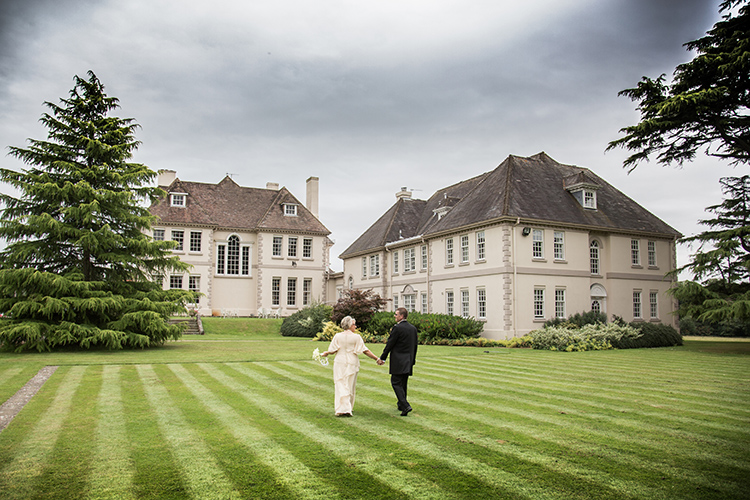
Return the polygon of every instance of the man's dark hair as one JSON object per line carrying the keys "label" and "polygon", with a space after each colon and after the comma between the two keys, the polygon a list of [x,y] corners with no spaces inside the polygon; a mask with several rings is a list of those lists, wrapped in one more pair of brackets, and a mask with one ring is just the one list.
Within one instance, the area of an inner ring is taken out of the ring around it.
{"label": "man's dark hair", "polygon": [[408,317],[408,313],[407,309],[406,309],[402,307],[396,309],[396,311],[405,321]]}

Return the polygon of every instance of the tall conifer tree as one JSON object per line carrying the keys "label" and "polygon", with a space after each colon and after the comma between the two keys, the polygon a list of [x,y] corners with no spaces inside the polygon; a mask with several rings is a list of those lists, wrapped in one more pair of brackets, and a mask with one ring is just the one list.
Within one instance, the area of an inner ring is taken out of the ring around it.
{"label": "tall conifer tree", "polygon": [[0,168],[0,180],[13,186],[20,195],[0,194],[2,205],[0,236],[9,244],[0,254],[0,311],[9,316],[0,323],[0,346],[17,350],[48,350],[62,346],[122,348],[132,346],[152,346],[180,336],[180,328],[169,324],[169,315],[184,309],[187,292],[161,290],[160,281],[152,278],[171,270],[184,271],[188,267],[169,252],[172,242],[155,241],[143,233],[154,221],[144,204],[165,195],[159,188],[147,186],[157,174],[146,166],[129,161],[140,143],[133,134],[138,127],[134,120],[110,116],[110,112],[119,108],[118,100],[105,94],[104,87],[92,71],[86,79],[74,77],[75,84],[68,99],[61,99],[61,105],[45,102],[49,110],[40,120],[48,130],[47,141],[29,139],[29,148],[10,147],[10,153],[29,167],[20,171]]}

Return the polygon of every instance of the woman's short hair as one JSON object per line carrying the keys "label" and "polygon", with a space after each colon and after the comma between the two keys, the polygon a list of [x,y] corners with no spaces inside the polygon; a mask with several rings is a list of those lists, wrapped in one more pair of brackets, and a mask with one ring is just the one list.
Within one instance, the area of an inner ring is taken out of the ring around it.
{"label": "woman's short hair", "polygon": [[348,330],[356,321],[353,317],[349,316],[346,316],[341,320],[340,325],[344,330]]}

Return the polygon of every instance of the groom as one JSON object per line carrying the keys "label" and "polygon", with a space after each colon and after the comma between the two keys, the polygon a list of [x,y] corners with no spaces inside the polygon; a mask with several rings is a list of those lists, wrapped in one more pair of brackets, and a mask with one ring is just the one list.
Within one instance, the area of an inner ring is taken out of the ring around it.
{"label": "groom", "polygon": [[418,341],[417,329],[406,321],[409,312],[404,308],[398,308],[394,314],[396,323],[391,330],[389,338],[378,363],[382,365],[390,353],[391,357],[389,369],[393,389],[398,401],[398,408],[401,412],[401,416],[407,416],[412,409],[407,400],[407,389],[408,379],[415,363]]}

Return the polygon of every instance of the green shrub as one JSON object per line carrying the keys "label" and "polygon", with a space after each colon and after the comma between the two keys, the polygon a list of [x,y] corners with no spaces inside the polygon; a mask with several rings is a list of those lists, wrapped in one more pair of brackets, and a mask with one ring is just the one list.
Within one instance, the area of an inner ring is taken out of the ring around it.
{"label": "green shrub", "polygon": [[[470,318],[441,314],[422,314],[418,312],[409,312],[407,320],[417,328],[420,343],[424,344],[436,339],[447,339],[474,338],[479,336],[483,330],[483,323]],[[395,323],[392,312],[383,311],[374,314],[368,324],[367,331],[375,335],[387,336]]]}
{"label": "green shrub", "polygon": [[[331,321],[327,321],[323,326],[322,331],[316,334],[313,338],[314,341],[323,341],[330,342],[336,333],[343,331],[342,328]],[[387,336],[375,335],[369,332],[357,330],[356,332],[361,336],[366,343],[383,343],[387,340]]]}
{"label": "green shrub", "polygon": [[603,324],[607,324],[607,317],[605,313],[591,311],[583,313],[577,313],[566,319],[560,318],[554,318],[547,321],[544,325],[545,327],[550,326],[556,326],[575,327],[580,328],[585,325],[590,324],[595,324],[599,323]]}
{"label": "green shrub", "polygon": [[638,330],[630,326],[612,323],[606,325],[600,323],[584,325],[580,328],[548,327],[530,332],[533,349],[541,349],[565,351],[580,351],[613,349],[623,345],[641,335]]}
{"label": "green shrub", "polygon": [[332,307],[322,304],[318,304],[303,309],[284,319],[280,329],[282,336],[297,337],[315,337],[317,333],[323,330],[323,324],[331,318]]}
{"label": "green shrub", "polygon": [[638,330],[640,334],[639,337],[630,339],[623,339],[617,344],[613,346],[621,349],[630,348],[643,348],[666,347],[670,346],[683,345],[683,339],[679,332],[672,326],[658,323],[640,322],[634,322],[629,325]]}

